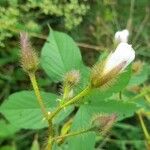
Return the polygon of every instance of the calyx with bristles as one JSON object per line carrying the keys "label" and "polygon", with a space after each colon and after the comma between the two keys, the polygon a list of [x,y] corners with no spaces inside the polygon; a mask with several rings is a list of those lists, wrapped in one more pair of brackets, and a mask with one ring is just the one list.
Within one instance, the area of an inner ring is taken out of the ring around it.
{"label": "calyx with bristles", "polygon": [[67,86],[72,87],[78,84],[78,83],[80,79],[80,74],[78,70],[73,70],[65,74],[64,79],[64,85]]}
{"label": "calyx with bristles", "polygon": [[27,33],[23,32],[24,33],[20,33],[20,38],[21,54],[21,65],[24,71],[28,73],[32,73],[36,71],[38,68],[39,61],[38,58],[37,54],[34,49],[33,49],[29,40],[28,35]]}
{"label": "calyx with bristles", "polygon": [[117,115],[115,114],[100,114],[96,116],[95,116],[92,121],[92,126],[94,127],[95,131],[97,131],[101,133],[102,134],[104,134],[109,131],[109,130],[113,125],[115,122],[117,118]]}

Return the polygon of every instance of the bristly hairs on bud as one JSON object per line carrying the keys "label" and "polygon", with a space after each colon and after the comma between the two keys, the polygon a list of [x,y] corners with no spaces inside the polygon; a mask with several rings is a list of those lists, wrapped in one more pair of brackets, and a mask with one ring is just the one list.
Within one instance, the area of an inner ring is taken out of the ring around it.
{"label": "bristly hairs on bud", "polygon": [[127,62],[121,62],[123,63],[119,64],[114,68],[108,72],[106,73],[102,70],[104,70],[105,62],[108,60],[104,61],[101,63],[96,64],[92,69],[91,76],[91,87],[93,88],[97,88],[101,87],[102,89],[107,88],[113,84],[116,80],[120,72],[120,71],[122,68],[126,63]]}
{"label": "bristly hairs on bud", "polygon": [[134,60],[135,56],[135,52],[131,45],[130,45],[126,43],[120,43],[117,47],[115,51],[109,54],[109,55],[105,61],[104,59],[104,62],[96,64],[91,73],[91,86],[92,88],[105,87],[110,86],[110,85],[114,79],[115,80],[118,75],[123,72],[124,69]]}
{"label": "bristly hairs on bud", "polygon": [[78,83],[80,79],[80,72],[77,70],[73,70],[65,74],[64,79],[64,85],[71,87],[72,87],[78,84]]}
{"label": "bristly hairs on bud", "polygon": [[28,73],[34,73],[38,68],[39,61],[38,58],[37,54],[34,49],[33,49],[29,40],[28,34],[24,32],[21,32],[20,35],[20,39],[21,55],[20,53],[21,59],[21,65],[24,71]]}
{"label": "bristly hairs on bud", "polygon": [[77,85],[79,82],[80,78],[80,74],[78,70],[73,70],[65,74],[64,79],[62,91],[63,93],[63,100],[69,99],[73,97],[73,92],[74,94],[73,89],[73,87]]}
{"label": "bristly hairs on bud", "polygon": [[117,118],[117,115],[115,114],[97,114],[99,115],[95,115],[92,120],[91,123],[93,127],[93,129],[97,132],[98,132],[103,135],[105,135],[111,128],[115,122]]}

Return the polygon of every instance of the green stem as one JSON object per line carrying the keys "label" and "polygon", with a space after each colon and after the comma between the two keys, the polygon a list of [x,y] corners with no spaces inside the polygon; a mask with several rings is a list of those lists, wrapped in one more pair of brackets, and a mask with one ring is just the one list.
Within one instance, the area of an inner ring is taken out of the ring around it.
{"label": "green stem", "polygon": [[87,129],[75,132],[67,134],[61,136],[55,137],[51,140],[55,141],[61,139],[63,139],[67,137],[75,136],[86,133],[92,130],[92,128],[88,128],[90,129]]}
{"label": "green stem", "polygon": [[29,75],[34,91],[36,96],[39,104],[42,112],[44,116],[47,121],[49,126],[48,131],[48,133],[52,135],[53,133],[52,123],[51,120],[48,119],[48,114],[46,110],[46,108],[43,102],[43,100],[41,96],[39,88],[37,82],[35,75],[35,73],[29,73]]}
{"label": "green stem", "polygon": [[144,91],[134,97],[129,100],[132,101],[133,101],[138,99],[144,96],[148,93],[150,92],[149,90],[144,90]]}
{"label": "green stem", "polygon": [[141,126],[143,130],[146,140],[149,140],[150,138],[150,136],[147,129],[142,117],[141,112],[138,112],[138,116],[141,124]]}
{"label": "green stem", "polygon": [[131,0],[130,11],[129,18],[127,23],[127,27],[126,27],[129,31],[130,33],[131,31],[132,26],[133,16],[134,8],[135,0]]}
{"label": "green stem", "polygon": [[46,119],[48,120],[48,116],[45,105],[44,105],[40,92],[37,82],[35,75],[35,73],[29,73],[29,75],[34,91],[36,96],[39,104],[41,108],[43,114]]}
{"label": "green stem", "polygon": [[79,94],[68,101],[67,101],[63,104],[57,107],[55,111],[49,116],[49,120],[52,120],[55,116],[56,115],[64,108],[75,103],[81,98],[88,94],[90,92],[91,88],[90,86],[87,86],[83,91],[79,93]]}
{"label": "green stem", "polygon": [[44,149],[45,150],[52,150],[52,144],[53,146],[52,138],[53,137],[49,136],[47,145],[46,146]]}
{"label": "green stem", "polygon": [[87,86],[85,89],[76,96],[70,100],[63,104],[63,108],[73,104],[77,102],[80,98],[82,98],[88,94],[90,92],[91,88],[90,86]]}

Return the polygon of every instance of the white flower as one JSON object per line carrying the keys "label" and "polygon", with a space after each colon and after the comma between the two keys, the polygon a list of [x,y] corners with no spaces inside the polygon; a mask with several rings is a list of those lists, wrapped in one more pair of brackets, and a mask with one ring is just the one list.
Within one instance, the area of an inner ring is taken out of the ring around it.
{"label": "white flower", "polygon": [[117,31],[115,34],[115,41],[118,43],[123,42],[127,43],[128,42],[129,32],[127,29],[125,29],[121,31]]}
{"label": "white flower", "polygon": [[135,57],[135,52],[131,45],[122,42],[122,43],[119,44],[114,52],[109,55],[104,66],[103,74],[104,72],[104,74],[108,73],[108,72],[122,64],[120,71],[124,70],[134,59]]}

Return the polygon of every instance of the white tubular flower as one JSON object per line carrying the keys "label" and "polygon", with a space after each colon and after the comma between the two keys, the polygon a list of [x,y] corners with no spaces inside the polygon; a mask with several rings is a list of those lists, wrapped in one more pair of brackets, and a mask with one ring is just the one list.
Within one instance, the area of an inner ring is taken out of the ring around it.
{"label": "white tubular flower", "polygon": [[127,43],[128,42],[129,32],[127,29],[125,29],[121,31],[117,31],[115,34],[115,41],[118,43],[123,42]]}
{"label": "white tubular flower", "polygon": [[106,74],[112,70],[118,67],[118,66],[122,67],[120,69],[121,72],[123,70],[134,60],[135,56],[135,52],[131,45],[122,42],[122,43],[119,44],[114,52],[109,55],[104,66],[104,68],[103,73]]}
{"label": "white tubular flower", "polygon": [[105,60],[101,63],[96,64],[93,68],[91,74],[91,87],[94,88],[101,88],[110,86],[114,81],[119,74],[134,60],[135,56],[135,52],[132,47],[132,46],[126,43],[123,42],[119,44],[115,51],[110,54],[107,58],[106,60]]}

